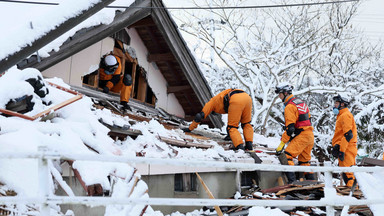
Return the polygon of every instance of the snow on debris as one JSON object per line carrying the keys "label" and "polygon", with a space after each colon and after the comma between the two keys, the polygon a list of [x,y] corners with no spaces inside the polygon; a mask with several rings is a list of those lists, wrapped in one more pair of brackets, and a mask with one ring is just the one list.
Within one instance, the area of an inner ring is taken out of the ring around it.
{"label": "snow on debris", "polygon": [[[145,151],[145,157],[211,160],[223,160],[223,155],[234,161],[250,157],[244,152],[225,151],[217,142],[209,140],[203,142],[215,146],[207,150],[195,148],[185,148],[171,147],[160,139],[159,136],[180,140],[186,137],[193,138],[185,135],[180,129],[168,130],[155,119],[148,122],[139,122],[133,125],[128,122],[129,118],[116,115],[106,109],[100,110],[94,108],[92,100],[85,96],[81,99],[55,112],[52,119],[44,121],[31,121],[16,117],[7,117],[0,115],[0,147],[3,153],[20,152],[37,153],[39,146],[47,146],[50,151],[69,154],[74,153],[79,154],[96,154],[90,147],[100,154],[136,157],[136,152]],[[141,178],[139,174],[134,172],[134,167],[125,164],[109,162],[79,161],[73,162],[73,167],[77,169],[86,185],[101,184],[103,189],[113,191],[112,197],[127,197],[127,191],[133,191],[130,196],[139,197],[148,197],[146,183],[140,180],[132,190],[132,182],[124,179]],[[45,83],[50,92],[43,100],[53,102],[47,106],[40,97],[34,93],[34,89],[24,80],[39,75],[39,71],[31,68],[20,70],[13,67],[0,78],[1,87],[0,92],[0,107],[5,108],[9,100],[26,95],[33,95],[33,100],[36,104],[33,110],[25,114],[31,116],[73,97],[70,93],[64,92]],[[21,196],[34,197],[40,189],[38,182],[38,167],[36,159],[0,159],[0,166],[1,172],[0,181]],[[108,136],[109,129],[99,122],[100,118],[104,122],[121,126],[128,125],[133,129],[140,130],[143,135],[138,136],[135,140],[129,137],[124,141],[115,141]],[[141,211],[144,206],[108,206],[106,215],[116,215],[131,212]],[[69,88],[60,78],[52,78],[47,81]],[[146,215],[161,215],[161,213],[154,211],[149,207]],[[111,174],[116,177],[113,187],[107,177]],[[50,181],[51,194],[55,190],[54,182]],[[59,161],[49,168],[60,167]],[[172,149],[176,149],[178,154],[173,153]],[[50,172],[58,173],[61,169]]]}
{"label": "snow on debris", "polygon": [[[384,196],[382,192],[384,189],[384,172],[382,171],[383,172],[367,173],[360,173],[362,172],[355,173],[356,178],[358,182],[358,185],[366,198],[367,200],[373,199],[375,200],[380,199],[384,200]],[[373,205],[369,205],[370,208],[374,215],[381,215],[384,211],[384,204],[375,204]]]}

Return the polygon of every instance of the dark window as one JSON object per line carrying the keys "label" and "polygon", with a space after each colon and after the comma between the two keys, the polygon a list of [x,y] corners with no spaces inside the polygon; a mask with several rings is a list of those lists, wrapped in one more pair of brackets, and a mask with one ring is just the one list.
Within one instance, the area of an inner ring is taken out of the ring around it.
{"label": "dark window", "polygon": [[153,106],[155,102],[154,99],[154,94],[152,90],[149,86],[150,85],[147,85],[146,96],[146,103],[153,104]]}
{"label": "dark window", "polygon": [[258,179],[257,172],[253,171],[245,171],[241,173],[241,186],[252,186],[254,184],[258,184]]}
{"label": "dark window", "polygon": [[128,74],[132,76],[134,75],[132,75],[133,63],[129,62],[130,61],[125,61],[125,70],[124,74]]}
{"label": "dark window", "polygon": [[196,178],[196,174],[192,173],[184,173],[182,174],[175,174],[174,186],[174,190],[178,192],[186,192],[197,191],[197,185]]}

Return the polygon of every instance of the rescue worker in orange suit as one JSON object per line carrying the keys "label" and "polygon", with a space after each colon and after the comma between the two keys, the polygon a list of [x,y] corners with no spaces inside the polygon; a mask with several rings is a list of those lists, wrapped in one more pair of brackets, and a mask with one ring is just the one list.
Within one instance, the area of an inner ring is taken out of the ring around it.
{"label": "rescue worker in orange suit", "polygon": [[[356,165],[355,159],[357,155],[357,131],[355,122],[354,118],[352,114],[347,107],[349,104],[349,100],[345,97],[338,95],[334,97],[333,96],[334,104],[333,112],[337,115],[335,128],[335,132],[334,136],[332,140],[332,155],[339,160],[339,167],[348,167]],[[353,173],[341,173],[344,181],[348,187],[352,187],[355,180]]]}
{"label": "rescue worker in orange suit", "polygon": [[103,88],[103,93],[108,93],[111,91],[116,93],[120,93],[120,103],[124,109],[132,110],[128,104],[132,88],[132,77],[128,74],[123,74],[122,71],[121,61],[120,58],[112,54],[109,54],[102,57],[99,66],[99,87]]}
{"label": "rescue worker in orange suit", "polygon": [[[292,94],[293,86],[287,83],[283,83],[276,87],[275,92],[285,105],[284,114],[285,121],[284,132],[281,138],[281,142],[275,152],[280,155],[282,152],[286,143],[289,145],[285,148],[284,153],[288,163],[282,165],[294,165],[293,158],[298,157],[299,165],[304,166],[310,166],[309,162],[311,159],[311,152],[314,145],[314,139],[313,128],[311,124],[309,108],[301,99],[297,98]],[[294,172],[285,172],[289,184],[297,180]],[[305,178],[308,180],[314,180],[314,173],[305,173]]]}
{"label": "rescue worker in orange suit", "polygon": [[[212,112],[223,114],[229,113],[228,114],[227,133],[229,134],[234,146],[233,150],[253,150],[253,127],[250,123],[252,114],[252,99],[247,93],[242,90],[238,89],[226,89],[215,96],[208,102],[206,103],[201,112],[196,115],[194,120],[189,127],[182,130],[185,132],[189,132],[195,129],[201,122],[205,118]],[[245,147],[243,140],[239,131],[238,132],[239,122],[240,122],[243,129],[243,133],[245,141]]]}

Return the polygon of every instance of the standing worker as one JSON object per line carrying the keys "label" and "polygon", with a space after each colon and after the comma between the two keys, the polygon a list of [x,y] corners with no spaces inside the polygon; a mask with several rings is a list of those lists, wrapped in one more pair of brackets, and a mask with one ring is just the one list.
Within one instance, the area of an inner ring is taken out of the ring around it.
{"label": "standing worker", "polygon": [[[275,152],[280,155],[282,152],[286,143],[289,143],[282,156],[285,156],[287,160],[284,165],[294,165],[293,158],[298,157],[299,165],[304,166],[310,166],[309,162],[311,159],[311,153],[314,143],[313,127],[311,125],[309,109],[307,105],[301,99],[297,98],[292,95],[293,86],[287,83],[282,83],[276,87],[275,92],[285,105],[284,114],[285,121],[284,132],[281,138],[281,142]],[[285,172],[289,184],[297,180],[294,172]],[[305,176],[307,180],[314,180],[314,173],[306,173]]]}
{"label": "standing worker", "polygon": [[[182,130],[185,132],[189,132],[195,129],[200,124],[202,120],[206,118],[211,112],[215,112],[220,114],[224,114],[228,113],[227,133],[229,134],[233,144],[235,150],[241,149],[244,150],[253,150],[253,127],[250,123],[252,114],[252,99],[247,93],[242,90],[238,89],[227,89],[210,99],[210,101],[206,103],[201,112],[196,115],[194,120],[189,127]],[[239,122],[240,122],[243,129],[243,133],[245,141],[245,148],[244,143],[240,133],[238,130]]]}
{"label": "standing worker", "polygon": [[120,93],[120,103],[124,109],[132,110],[128,104],[132,88],[132,77],[128,74],[122,73],[122,68],[120,59],[117,55],[109,54],[102,57],[99,66],[99,87],[102,88],[104,93],[108,93],[110,91],[117,93],[121,92]]}
{"label": "standing worker", "polygon": [[[337,115],[335,128],[335,132],[334,136],[332,140],[332,155],[339,160],[339,167],[349,167],[357,164],[356,163],[355,159],[357,155],[357,131],[355,121],[352,113],[348,110],[349,100],[345,97],[338,95],[334,97],[333,96],[334,104],[333,112]],[[353,173],[342,173],[343,180],[348,187],[352,187],[355,180]]]}

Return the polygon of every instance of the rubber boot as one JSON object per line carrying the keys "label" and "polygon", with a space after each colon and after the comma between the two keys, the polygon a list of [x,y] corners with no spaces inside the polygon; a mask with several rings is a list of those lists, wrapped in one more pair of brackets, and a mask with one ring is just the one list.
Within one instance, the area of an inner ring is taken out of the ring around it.
{"label": "rubber boot", "polygon": [[253,142],[249,141],[246,141],[245,144],[245,150],[247,150],[252,151],[253,149]]}
{"label": "rubber boot", "polygon": [[292,184],[295,180],[296,182],[296,176],[294,172],[287,172],[285,173],[286,175],[288,180],[288,184]]}
{"label": "rubber boot", "polygon": [[317,180],[315,178],[315,174],[313,173],[306,173],[305,175],[305,179],[308,180]]}

